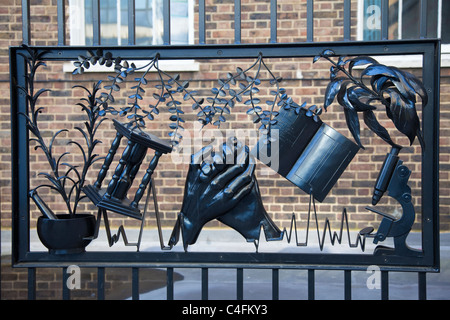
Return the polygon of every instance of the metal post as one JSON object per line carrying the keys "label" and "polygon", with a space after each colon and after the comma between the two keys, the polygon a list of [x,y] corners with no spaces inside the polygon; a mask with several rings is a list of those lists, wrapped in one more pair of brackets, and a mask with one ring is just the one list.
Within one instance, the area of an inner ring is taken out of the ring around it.
{"label": "metal post", "polygon": [[22,43],[26,45],[30,45],[31,43],[30,21],[30,2],[27,0],[22,0]]}
{"label": "metal post", "polygon": [[234,8],[235,12],[234,20],[235,38],[235,43],[237,44],[241,43],[241,0],[235,0]]}
{"label": "metal post", "polygon": [[171,17],[170,16],[170,0],[165,0],[167,1],[163,1],[163,27],[164,25],[163,34],[163,41],[164,45],[170,45],[171,43],[171,38],[170,21]]}
{"label": "metal post", "polygon": [[314,1],[312,0],[308,0],[307,3],[307,42],[313,42],[314,30]]}
{"label": "metal post", "polygon": [[351,300],[352,293],[351,292],[351,270],[345,270],[344,273],[344,296],[345,300]]}
{"label": "metal post", "polygon": [[100,300],[104,300],[105,298],[105,268],[103,267],[99,267],[97,270],[97,299]]}
{"label": "metal post", "polygon": [[384,300],[389,300],[389,275],[388,271],[381,271],[381,299]]}
{"label": "metal post", "polygon": [[423,39],[427,38],[427,21],[428,5],[428,1],[426,0],[420,0],[420,38]]}
{"label": "metal post", "polygon": [[243,268],[237,268],[237,276],[236,280],[237,284],[237,300],[243,300]]}
{"label": "metal post", "polygon": [[350,41],[351,39],[351,0],[345,0],[344,3],[344,41]]}
{"label": "metal post", "polygon": [[272,300],[279,300],[279,269],[272,269]]}
{"label": "metal post", "polygon": [[205,23],[205,0],[199,0],[199,44],[205,44],[206,42]]}
{"label": "metal post", "polygon": [[174,298],[174,280],[173,275],[174,271],[173,267],[168,267],[167,270],[167,300],[173,300]]}
{"label": "metal post", "polygon": [[313,269],[308,269],[308,300],[315,300],[315,270]]}
{"label": "metal post", "polygon": [[93,34],[93,44],[94,46],[99,45],[101,45],[101,36],[100,15],[100,0],[93,0],[92,5],[93,3],[92,14]]}
{"label": "metal post", "polygon": [[128,45],[135,45],[136,43],[136,30],[135,9],[135,0],[128,0]]}
{"label": "metal post", "polygon": [[270,42],[273,43],[277,43],[277,0],[271,0],[270,5]]}
{"label": "metal post", "polygon": [[57,3],[57,15],[58,35],[58,45],[61,46],[66,45],[66,37],[65,33],[66,29],[65,18],[66,17],[65,12],[65,0],[58,0]]}
{"label": "metal post", "polygon": [[381,40],[388,40],[389,19],[389,0],[382,0],[381,5]]}
{"label": "metal post", "polygon": [[426,272],[418,272],[418,296],[419,300],[426,300],[427,298],[427,293],[426,276]]}
{"label": "metal post", "polygon": [[36,269],[32,267],[31,267],[29,268],[28,269],[28,300],[35,300],[36,298]]}
{"label": "metal post", "polygon": [[202,300],[208,300],[208,268],[202,268]]}
{"label": "metal post", "polygon": [[139,300],[139,268],[137,267],[133,267],[132,270],[132,300]]}
{"label": "metal post", "polygon": [[67,267],[63,267],[62,270],[63,273],[62,278],[62,299],[65,300],[70,300],[70,290],[67,284],[68,278],[69,278],[68,269]]}

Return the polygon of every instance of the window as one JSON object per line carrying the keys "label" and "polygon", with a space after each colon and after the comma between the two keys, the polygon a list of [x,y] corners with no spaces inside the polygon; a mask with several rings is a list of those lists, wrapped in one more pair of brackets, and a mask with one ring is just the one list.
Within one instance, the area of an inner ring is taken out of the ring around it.
{"label": "window", "polygon": [[[128,0],[100,0],[100,36],[102,45],[126,45],[128,42]],[[163,0],[135,0],[136,41],[136,45],[158,45],[163,43]],[[70,41],[71,45],[92,45],[93,39],[92,12],[93,0],[70,0]],[[171,0],[171,40],[172,44],[188,44],[193,43],[193,12],[194,0]]]}
{"label": "window", "polygon": [[[100,29],[101,45],[109,46],[128,45],[128,0],[100,0]],[[136,45],[158,45],[163,44],[163,4],[163,0],[135,0],[135,25]],[[93,45],[92,7],[92,0],[69,0],[70,45]],[[171,0],[171,44],[194,44],[194,0]],[[159,64],[164,70],[169,72],[178,71],[199,71],[199,64],[194,60],[180,60],[172,61],[164,60]],[[92,66],[87,72],[103,72],[108,70],[97,66]],[[64,72],[73,72],[73,64],[64,64]],[[146,65],[146,61],[133,61],[137,66]]]}
{"label": "window", "polygon": [[[389,0],[389,39],[415,39],[420,38],[420,26],[418,22],[420,19],[420,0]],[[358,31],[358,40],[363,40],[367,41],[374,40],[381,40],[381,0],[359,0],[359,13],[358,20],[359,24]],[[427,26],[428,38],[441,38],[443,44],[450,44],[450,25],[445,22],[450,20],[450,1],[446,0],[427,0]]]}
{"label": "window", "polygon": [[[421,8],[420,0],[389,0],[388,39],[420,39],[420,13]],[[450,1],[446,0],[427,0],[427,38],[441,38],[442,44],[441,67],[450,67],[450,24],[446,23],[450,20]],[[358,0],[358,29],[357,40],[371,41],[372,40],[381,40],[381,0]],[[395,56],[376,57],[382,63],[389,64],[404,68],[421,66],[421,59],[417,56],[409,56],[408,58]]]}

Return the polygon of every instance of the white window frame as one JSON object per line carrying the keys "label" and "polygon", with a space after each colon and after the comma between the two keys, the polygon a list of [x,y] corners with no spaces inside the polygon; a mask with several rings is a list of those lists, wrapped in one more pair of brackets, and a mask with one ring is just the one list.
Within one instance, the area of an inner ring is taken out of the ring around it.
{"label": "white window frame", "polygon": [[[85,0],[69,0],[69,15],[70,45],[75,46],[82,46],[86,45],[85,40],[85,23],[86,25],[84,10]],[[161,60],[159,64],[161,69],[168,72],[184,72],[200,71],[199,63],[192,59],[186,59],[184,60]],[[194,44],[194,8],[195,0],[188,0],[189,11],[188,15],[189,19],[188,32],[189,44]],[[109,72],[110,70],[101,66],[94,65],[85,71],[88,72]],[[64,72],[72,72],[74,68],[72,63],[65,63],[63,67]],[[149,61],[128,61],[135,63],[137,67],[147,64]],[[117,28],[120,29],[120,14],[118,14],[118,19]],[[121,38],[118,36],[118,45],[121,45]],[[153,44],[156,45],[156,38],[154,35],[153,40]],[[125,0],[117,0],[118,6],[121,1],[127,1]],[[153,11],[153,15],[155,15],[155,11]]]}
{"label": "white window frame", "polygon": [[[395,66],[401,68],[418,68],[422,67],[422,57],[419,55],[411,55],[407,56],[381,56],[377,57],[377,61],[383,64],[387,64]],[[363,37],[364,9],[364,0],[358,0],[357,17],[357,41],[364,41]],[[450,67],[450,44],[442,44],[441,47],[441,67]],[[438,6],[437,37],[440,38],[441,36],[442,18],[442,1],[449,1],[447,0],[438,0]],[[401,39],[401,29],[402,17],[401,12],[403,0],[399,0],[399,26],[398,30],[399,34],[399,39]]]}

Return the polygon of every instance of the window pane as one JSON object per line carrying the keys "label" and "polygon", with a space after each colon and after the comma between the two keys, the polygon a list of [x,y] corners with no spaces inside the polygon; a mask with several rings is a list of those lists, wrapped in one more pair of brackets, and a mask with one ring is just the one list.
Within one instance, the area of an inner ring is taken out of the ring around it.
{"label": "window pane", "polygon": [[136,45],[153,45],[153,2],[155,1],[149,0],[136,0],[135,3],[136,34]]}
{"label": "window pane", "polygon": [[189,5],[187,0],[171,0],[171,44],[185,44],[189,43],[189,35],[188,31],[189,21]]}
{"label": "window pane", "polygon": [[[420,38],[420,0],[403,0],[402,22],[402,39],[415,39]],[[427,38],[435,38],[437,35],[438,2],[439,0],[427,0]]]}
{"label": "window pane", "polygon": [[[136,45],[155,45],[163,43],[163,0],[135,0],[136,36]],[[128,0],[100,0],[101,42],[102,45],[119,45],[127,43],[128,35]],[[189,0],[171,0],[171,40],[173,44],[189,44]],[[86,39],[85,44],[91,46],[93,42],[92,11],[92,0],[85,0]]]}
{"label": "window pane", "polygon": [[[389,15],[388,22],[389,26],[388,35],[389,39],[416,39],[420,38],[420,11],[421,9],[420,0],[389,0]],[[381,0],[364,0],[363,13],[364,18],[363,25],[363,40],[381,40]],[[437,37],[438,7],[438,0],[427,0],[427,38],[433,38]],[[448,11],[449,1],[443,0],[443,13],[446,7],[448,17]],[[443,25],[442,34],[445,34]],[[446,21],[444,17],[442,21]],[[448,29],[446,24],[445,28]]]}
{"label": "window pane", "polygon": [[381,40],[381,0],[364,0],[363,12],[364,16],[363,29],[363,38],[368,41],[373,40]]}
{"label": "window pane", "polygon": [[[368,41],[375,40],[381,40],[381,20],[382,16],[381,5],[381,0],[364,0],[363,11],[364,20],[363,23],[363,39]],[[398,30],[399,21],[398,20],[399,0],[390,0],[389,3],[388,31],[388,39],[398,39],[399,35]]]}

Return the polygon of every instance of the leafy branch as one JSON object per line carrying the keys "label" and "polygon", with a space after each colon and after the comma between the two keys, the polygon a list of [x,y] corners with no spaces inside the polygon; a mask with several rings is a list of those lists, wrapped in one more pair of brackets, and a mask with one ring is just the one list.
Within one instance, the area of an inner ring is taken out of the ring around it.
{"label": "leafy branch", "polygon": [[[220,86],[212,88],[211,91],[214,96],[206,98],[210,104],[197,114],[203,126],[211,123],[219,128],[221,124],[226,121],[225,114],[230,114],[236,103],[241,103],[250,107],[246,114],[254,116],[253,123],[260,123],[259,130],[264,137],[263,142],[268,143],[275,140],[270,134],[272,126],[279,122],[276,118],[279,114],[276,107],[288,110],[292,109],[298,116],[300,109],[305,108],[306,103],[299,105],[287,94],[286,89],[280,87],[280,83],[284,80],[280,77],[276,77],[264,61],[262,54],[259,54],[257,60],[245,70],[239,67],[236,68],[236,73],[227,73],[226,79],[219,79],[218,82]],[[262,69],[269,74],[268,82],[274,89],[270,91],[271,99],[265,101],[267,109],[263,110],[261,99],[257,97],[260,92],[259,87],[263,80],[260,79]],[[306,114],[317,122],[322,110],[315,105],[308,108]],[[250,75],[250,71],[254,71],[254,76]]]}
{"label": "leafy branch", "polygon": [[[88,98],[82,98],[78,104],[86,114],[88,119],[84,124],[85,128],[79,127],[74,128],[81,133],[85,141],[86,148],[83,148],[81,144],[75,141],[71,141],[67,144],[73,144],[77,146],[83,156],[83,166],[81,172],[78,167],[62,161],[70,152],[65,152],[58,156],[54,155],[53,151],[53,147],[57,137],[64,132],[69,132],[65,129],[60,130],[53,134],[48,145],[46,142],[39,127],[39,114],[43,112],[44,107],[38,107],[38,101],[41,94],[51,90],[45,89],[40,89],[35,94],[34,81],[37,70],[41,67],[46,65],[42,58],[48,51],[39,52],[28,47],[24,46],[28,53],[28,55],[21,54],[27,61],[29,68],[29,72],[26,76],[26,87],[17,87],[25,93],[29,108],[29,114],[20,113],[26,118],[27,127],[34,137],[29,140],[36,142],[35,150],[41,149],[46,157],[51,169],[50,173],[40,171],[39,175],[43,176],[51,183],[40,185],[33,190],[36,190],[42,187],[47,187],[57,192],[62,198],[67,208],[68,212],[71,216],[75,215],[79,202],[85,196],[81,196],[81,190],[84,185],[85,180],[89,167],[96,161],[100,159],[94,152],[94,148],[100,141],[95,139],[95,135],[100,125],[105,119],[99,120],[100,114],[98,105],[96,95],[99,90],[100,82],[94,84],[92,92],[81,86],[76,86],[84,89],[88,94]],[[60,172],[62,166],[66,167],[64,173]],[[70,187],[66,184],[71,183]]]}
{"label": "leafy branch", "polygon": [[[203,110],[202,106],[204,99],[196,99],[197,91],[188,91],[189,83],[188,81],[181,82],[179,74],[174,75],[170,75],[162,70],[159,66],[160,55],[158,53],[150,62],[138,68],[134,63],[129,63],[119,57],[114,58],[110,52],[103,53],[102,49],[96,52],[88,51],[87,56],[79,56],[78,61],[74,62],[75,69],[72,74],[81,74],[92,65],[98,64],[110,67],[114,66],[115,76],[108,75],[109,84],[103,87],[107,92],[102,92],[100,97],[97,101],[102,108],[101,114],[110,113],[114,115],[126,116],[129,120],[132,126],[141,129],[145,126],[145,120],[154,120],[155,116],[160,114],[160,105],[165,104],[167,111],[171,114],[168,119],[172,122],[168,125],[172,130],[169,134],[173,146],[178,145],[182,137],[180,132],[184,130],[182,124],[186,121],[181,117],[184,113],[181,107],[181,101],[175,97],[178,94],[183,95],[183,101],[191,100],[194,102],[193,107],[195,109],[199,108]],[[137,71],[143,71],[142,76],[133,78],[136,84],[130,88],[135,91],[127,97],[131,100],[127,106],[122,107],[118,110],[110,105],[115,101],[113,93],[120,91],[120,86],[130,74],[134,74]],[[147,77],[149,73],[153,68],[157,74],[157,84],[153,87],[157,90],[151,94],[156,102],[152,103],[145,107],[142,104],[146,90],[143,88],[148,85],[150,81]]]}
{"label": "leafy branch", "polygon": [[[388,118],[392,120],[396,128],[409,139],[411,146],[417,136],[423,150],[425,147],[420,127],[420,121],[416,109],[416,95],[420,96],[423,108],[427,103],[428,99],[426,91],[421,81],[412,74],[401,70],[395,67],[390,67],[380,64],[372,57],[360,56],[355,58],[339,57],[337,63],[331,58],[336,54],[331,50],[326,50],[314,58],[314,62],[323,58],[331,63],[330,74],[330,82],[326,89],[324,103],[325,111],[335,99],[343,108],[348,127],[358,145],[363,148],[360,139],[360,127],[358,113],[363,113],[364,121],[368,128],[393,147],[400,148],[391,138],[387,130],[380,124],[375,116],[376,103],[384,105]],[[352,73],[355,66],[366,66],[358,77]],[[370,82],[370,86],[365,83],[366,78]]]}

